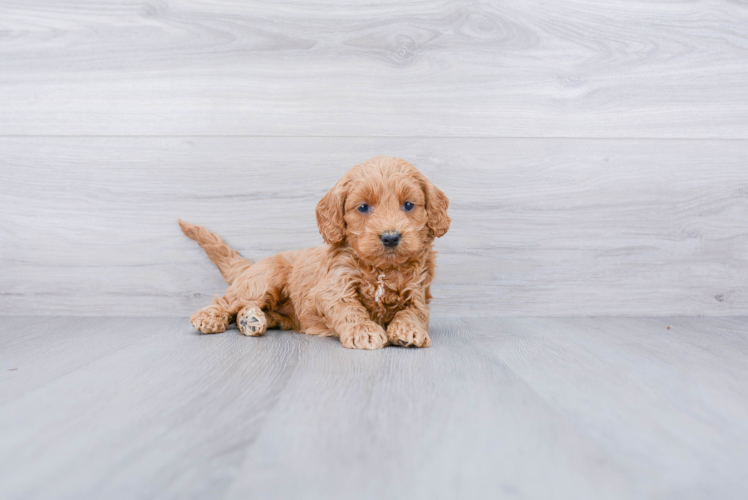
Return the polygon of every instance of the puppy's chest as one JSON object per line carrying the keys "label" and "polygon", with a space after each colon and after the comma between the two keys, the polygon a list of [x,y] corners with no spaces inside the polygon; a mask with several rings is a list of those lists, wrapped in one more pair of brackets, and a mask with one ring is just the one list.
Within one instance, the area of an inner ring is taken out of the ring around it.
{"label": "puppy's chest", "polygon": [[410,294],[408,285],[401,280],[384,274],[379,274],[374,279],[362,280],[358,290],[361,302],[372,313],[372,318],[380,322],[389,322],[396,313],[410,304]]}

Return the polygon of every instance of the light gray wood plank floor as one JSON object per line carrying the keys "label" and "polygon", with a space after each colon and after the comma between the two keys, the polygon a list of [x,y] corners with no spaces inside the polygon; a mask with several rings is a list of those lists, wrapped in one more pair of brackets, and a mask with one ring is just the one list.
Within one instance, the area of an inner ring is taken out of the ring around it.
{"label": "light gray wood plank floor", "polygon": [[245,338],[235,330],[212,336],[196,335],[185,318],[14,318],[0,318],[0,491],[3,498],[649,498],[746,498],[748,466],[748,318],[436,318],[432,324],[433,347],[422,350],[388,348],[374,352],[345,351],[337,341],[271,330],[262,338]]}

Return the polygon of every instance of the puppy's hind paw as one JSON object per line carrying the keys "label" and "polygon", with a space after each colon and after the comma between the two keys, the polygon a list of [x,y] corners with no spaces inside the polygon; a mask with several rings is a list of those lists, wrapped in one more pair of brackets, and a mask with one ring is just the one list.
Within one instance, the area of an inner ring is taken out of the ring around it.
{"label": "puppy's hind paw", "polygon": [[214,333],[221,333],[225,331],[230,321],[228,314],[218,312],[212,309],[206,308],[207,309],[202,309],[194,313],[191,318],[191,323],[195,329],[203,333],[209,334]]}
{"label": "puppy's hind paw", "polygon": [[267,328],[267,318],[264,312],[259,308],[255,306],[247,306],[238,314],[236,323],[241,333],[247,336],[259,336],[263,335]]}

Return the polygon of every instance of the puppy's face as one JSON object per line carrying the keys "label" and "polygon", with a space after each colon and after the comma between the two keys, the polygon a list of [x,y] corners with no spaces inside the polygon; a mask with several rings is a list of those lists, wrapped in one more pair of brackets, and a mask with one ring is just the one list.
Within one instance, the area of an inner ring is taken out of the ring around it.
{"label": "puppy's face", "polygon": [[380,267],[399,264],[418,254],[436,238],[446,233],[450,220],[446,213],[448,202],[447,197],[411,165],[403,160],[387,157],[376,157],[352,168],[318,204],[317,215],[320,231],[327,242],[334,245],[348,244],[359,257],[373,265]]}

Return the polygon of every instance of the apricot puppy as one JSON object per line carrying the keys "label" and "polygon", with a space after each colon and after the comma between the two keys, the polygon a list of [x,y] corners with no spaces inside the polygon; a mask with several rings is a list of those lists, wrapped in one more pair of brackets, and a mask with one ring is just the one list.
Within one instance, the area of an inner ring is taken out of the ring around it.
{"label": "apricot puppy", "polygon": [[435,268],[434,238],[445,235],[450,225],[447,197],[408,162],[397,158],[379,156],[357,165],[344,175],[317,205],[316,214],[319,230],[327,245],[315,248],[285,252],[261,260],[254,264],[226,245],[222,239],[204,228],[179,221],[184,234],[199,243],[230,285],[224,296],[192,315],[191,322],[196,329],[204,333],[221,333],[235,320],[242,334],[259,337],[269,328],[291,329],[311,335],[339,337],[345,348],[378,349],[389,343],[402,346],[428,347],[431,343],[428,333],[430,290]]}

